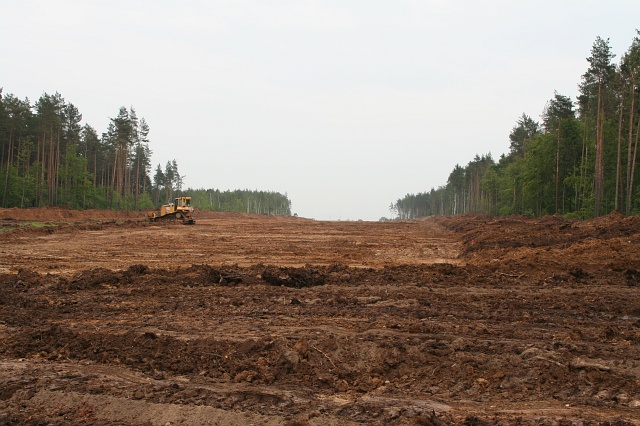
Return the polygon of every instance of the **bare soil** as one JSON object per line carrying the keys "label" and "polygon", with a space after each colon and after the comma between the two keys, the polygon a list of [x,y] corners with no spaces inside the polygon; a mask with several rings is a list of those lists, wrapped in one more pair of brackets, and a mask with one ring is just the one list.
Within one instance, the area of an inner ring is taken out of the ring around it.
{"label": "bare soil", "polygon": [[58,209],[0,209],[0,402],[0,424],[241,425],[640,425],[640,218],[615,214],[582,223],[557,217],[532,218],[467,215],[398,222],[325,222],[299,218],[196,212],[194,227],[175,223],[145,223],[144,213],[91,211],[77,212]]}

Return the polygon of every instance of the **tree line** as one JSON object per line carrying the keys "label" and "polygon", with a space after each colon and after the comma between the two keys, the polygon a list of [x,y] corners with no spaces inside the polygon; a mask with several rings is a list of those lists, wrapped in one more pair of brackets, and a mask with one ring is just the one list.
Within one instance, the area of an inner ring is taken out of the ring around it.
{"label": "tree line", "polygon": [[90,124],[81,125],[82,115],[73,103],[68,102],[58,93],[51,95],[45,93],[33,104],[27,99],[22,100],[11,94],[4,95],[0,88],[0,206],[5,207],[28,207],[61,206],[76,209],[96,208],[125,209],[147,208],[152,204],[147,192],[150,186],[149,173],[151,152],[148,139],[149,127],[144,118],[138,119],[135,109],[122,107],[114,118],[110,118],[107,130],[100,135]]}
{"label": "tree line", "polygon": [[74,104],[66,101],[59,93],[51,95],[45,93],[33,104],[26,97],[23,101],[12,94],[4,94],[0,87],[0,206],[25,208],[50,206],[77,209],[89,209],[142,210],[156,208],[180,195],[192,195],[194,207],[215,210],[273,214],[290,214],[291,203],[286,195],[270,192],[255,191],[183,190],[184,176],[180,175],[176,160],[168,161],[164,167],[158,164],[152,176],[149,126],[144,118],[139,118],[134,108],[120,107],[116,116],[110,119],[107,128],[102,134],[88,124],[82,124],[82,115]]}
{"label": "tree line", "polygon": [[221,191],[218,189],[190,189],[185,192],[192,197],[192,204],[202,209],[227,212],[233,212],[257,214],[278,215],[291,215],[291,202],[286,194],[282,194],[278,192],[250,190],[231,190]]}
{"label": "tree line", "polygon": [[404,219],[433,215],[449,215],[471,212],[505,215],[510,214],[526,214],[536,216],[555,214],[578,218],[596,217],[615,210],[628,214],[640,214],[640,177],[637,169],[640,123],[640,30],[617,64],[608,39],[596,38],[587,61],[589,65],[579,84],[579,94],[575,100],[556,92],[544,107],[540,122],[523,113],[509,134],[510,145],[509,152],[495,161],[490,154],[476,157],[465,166],[456,165],[451,172],[446,184],[422,193],[406,195],[388,206],[393,216]]}

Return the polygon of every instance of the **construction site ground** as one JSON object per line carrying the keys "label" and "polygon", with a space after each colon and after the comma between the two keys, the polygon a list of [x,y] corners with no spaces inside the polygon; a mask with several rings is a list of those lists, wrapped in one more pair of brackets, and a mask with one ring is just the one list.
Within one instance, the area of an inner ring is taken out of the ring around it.
{"label": "construction site ground", "polygon": [[195,211],[196,224],[146,223],[144,212],[72,211],[57,209],[0,209],[0,424],[55,425],[364,425],[640,425],[640,218],[614,214],[583,222],[552,216],[543,217],[466,215],[391,222],[317,221],[302,218]]}

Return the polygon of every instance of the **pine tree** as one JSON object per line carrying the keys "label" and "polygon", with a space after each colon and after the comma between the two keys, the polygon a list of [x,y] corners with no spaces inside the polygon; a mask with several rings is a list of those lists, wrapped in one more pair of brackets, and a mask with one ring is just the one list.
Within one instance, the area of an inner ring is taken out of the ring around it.
{"label": "pine tree", "polygon": [[524,145],[526,140],[530,139],[540,131],[540,127],[538,123],[530,117],[523,113],[521,117],[518,120],[516,126],[514,126],[509,136],[510,142],[510,156],[524,157]]}
{"label": "pine tree", "polygon": [[591,56],[586,59],[590,65],[588,70],[582,77],[583,81],[580,87],[583,96],[593,96],[594,88],[597,93],[596,128],[596,143],[595,166],[594,193],[594,214],[596,217],[600,215],[601,204],[604,191],[604,144],[605,102],[606,90],[616,70],[611,60],[616,56],[610,52],[609,39],[605,40],[598,36],[593,45],[591,52]]}

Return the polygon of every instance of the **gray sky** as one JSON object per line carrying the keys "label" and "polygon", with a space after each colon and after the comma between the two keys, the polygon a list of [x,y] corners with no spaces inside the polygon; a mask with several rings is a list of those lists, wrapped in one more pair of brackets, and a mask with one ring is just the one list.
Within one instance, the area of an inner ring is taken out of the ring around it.
{"label": "gray sky", "polygon": [[293,213],[317,219],[374,220],[390,215],[389,204],[409,193],[418,193],[444,184],[455,164],[466,165],[477,154],[491,153],[495,160],[509,149],[508,133],[523,112],[538,120],[546,102],[557,92],[574,98],[596,36],[607,37],[618,62],[640,27],[640,7],[637,1],[540,0],[536,1],[356,0],[327,1],[289,0],[166,1],[0,0],[0,85],[5,92],[35,102],[42,93],[59,93],[83,113],[83,121],[103,133],[120,106],[131,107],[149,123],[154,166],[175,159],[187,187],[278,191],[290,195]]}

